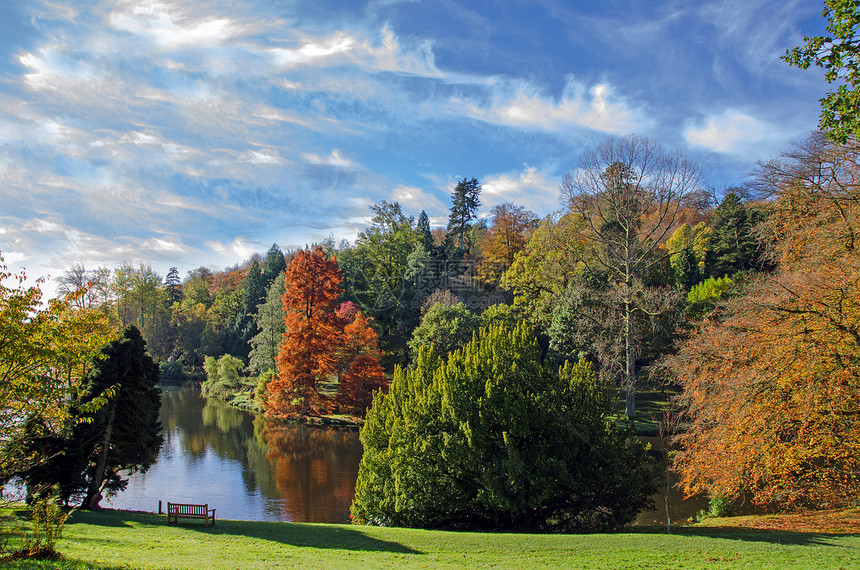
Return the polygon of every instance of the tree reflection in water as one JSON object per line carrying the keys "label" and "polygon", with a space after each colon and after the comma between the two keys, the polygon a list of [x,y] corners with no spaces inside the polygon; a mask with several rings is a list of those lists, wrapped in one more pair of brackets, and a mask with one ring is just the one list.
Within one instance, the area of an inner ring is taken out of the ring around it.
{"label": "tree reflection in water", "polygon": [[280,496],[284,499],[281,504],[286,519],[313,522],[331,522],[332,512],[345,513],[343,519],[336,522],[347,522],[349,509],[353,497],[358,468],[362,450],[355,431],[299,425],[287,425],[260,421],[258,433],[268,450],[266,457],[271,467]]}
{"label": "tree reflection in water", "polygon": [[196,386],[165,387],[162,400],[161,418],[165,434],[165,445],[155,466],[146,474],[133,476],[127,490],[111,500],[109,507],[150,511],[157,509],[158,501],[205,502],[218,509],[218,517],[251,520],[281,520],[301,522],[347,522],[362,450],[357,431],[329,429],[292,424],[275,424],[253,414],[201,397]]}

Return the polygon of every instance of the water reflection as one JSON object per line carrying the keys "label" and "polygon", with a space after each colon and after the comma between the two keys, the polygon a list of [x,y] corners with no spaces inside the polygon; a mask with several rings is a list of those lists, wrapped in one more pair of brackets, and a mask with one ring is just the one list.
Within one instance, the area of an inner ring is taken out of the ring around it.
{"label": "water reflection", "polygon": [[251,413],[202,398],[194,386],[164,387],[161,419],[164,427],[165,443],[157,462],[148,473],[134,475],[130,480],[128,489],[106,503],[113,508],[152,511],[157,510],[159,501],[187,502],[207,503],[216,509],[218,517],[243,520],[275,520],[309,522],[347,522],[361,453],[361,447],[357,432],[295,425],[281,425],[267,422]]}

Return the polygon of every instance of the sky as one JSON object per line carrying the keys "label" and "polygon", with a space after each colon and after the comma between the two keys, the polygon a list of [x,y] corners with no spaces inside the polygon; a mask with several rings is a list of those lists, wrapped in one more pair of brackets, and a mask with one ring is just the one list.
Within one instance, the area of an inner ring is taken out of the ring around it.
{"label": "sky", "polygon": [[544,216],[558,209],[560,178],[577,166],[578,158],[606,138],[634,134],[650,138],[669,150],[680,149],[701,166],[706,184],[717,192],[742,183],[756,165],[809,135],[818,124],[819,102],[829,89],[820,70],[797,70],[779,59],[785,50],[824,32],[821,0],[796,0],[413,1],[405,0],[2,0],[0,9],[0,251],[10,269],[53,279],[77,262],[89,268],[146,263],[163,275],[174,265],[182,275],[201,265],[220,271],[276,244],[286,251],[329,238],[353,240],[370,222],[371,204],[396,200],[408,215],[426,211],[435,226],[446,224],[452,189],[460,179],[476,177],[482,184],[480,216],[499,203],[511,201]]}

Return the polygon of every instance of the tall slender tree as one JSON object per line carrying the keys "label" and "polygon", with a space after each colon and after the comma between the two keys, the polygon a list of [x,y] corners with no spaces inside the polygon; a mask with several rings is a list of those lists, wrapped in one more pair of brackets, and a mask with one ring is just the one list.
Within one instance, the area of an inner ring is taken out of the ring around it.
{"label": "tall slender tree", "polygon": [[673,303],[666,303],[664,309],[642,301],[653,298],[654,288],[647,283],[649,274],[657,264],[664,263],[668,254],[662,247],[683,211],[683,197],[700,186],[700,169],[678,151],[670,153],[651,140],[631,135],[620,139],[607,139],[595,151],[581,156],[579,168],[563,176],[562,193],[571,211],[577,214],[586,222],[588,230],[584,235],[596,249],[598,255],[583,255],[577,260],[589,273],[606,276],[612,293],[604,298],[617,308],[614,312],[623,324],[624,361],[622,380],[627,393],[626,414],[630,417],[635,416],[635,389],[637,373],[637,312],[651,315],[670,309]]}
{"label": "tall slender tree", "polygon": [[468,239],[472,221],[477,217],[477,211],[480,206],[479,196],[482,188],[477,179],[464,179],[458,182],[451,195],[452,201],[448,226],[448,233],[457,256],[461,257],[469,253],[470,245]]}
{"label": "tall slender tree", "polygon": [[321,246],[309,251],[299,250],[285,273],[285,292],[283,296],[285,332],[277,360],[278,377],[271,381],[268,387],[270,397],[266,412],[277,417],[295,414],[319,413],[327,409],[328,401],[317,389],[317,382],[335,370],[337,344],[342,327],[336,312],[338,308],[342,276],[335,259],[327,259]]}

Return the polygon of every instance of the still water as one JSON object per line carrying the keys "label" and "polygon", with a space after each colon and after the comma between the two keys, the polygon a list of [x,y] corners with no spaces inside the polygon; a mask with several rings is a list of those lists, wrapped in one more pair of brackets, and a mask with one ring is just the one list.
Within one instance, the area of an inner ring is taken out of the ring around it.
{"label": "still water", "polygon": [[[347,523],[362,451],[357,431],[311,427],[299,424],[277,425],[250,413],[201,396],[197,386],[163,386],[161,417],[166,441],[156,463],[147,473],[133,475],[126,490],[102,505],[111,508],[157,512],[159,501],[167,502],[204,503],[217,510],[217,516],[223,519]],[[672,488],[669,494],[669,510],[673,522],[679,522],[693,515],[707,503],[700,498],[683,500],[679,490]],[[637,524],[665,524],[666,517],[664,493],[654,496],[656,510],[639,514]],[[661,448],[659,438],[644,438],[654,447]],[[665,491],[665,478],[661,484]]]}
{"label": "still water", "polygon": [[111,508],[157,512],[159,501],[167,502],[206,503],[217,510],[216,517],[225,519],[347,523],[362,450],[357,431],[312,427],[296,424],[276,425],[253,414],[201,396],[197,386],[163,386],[161,417],[166,439],[156,464],[146,473],[133,475],[126,490],[101,505]]}

